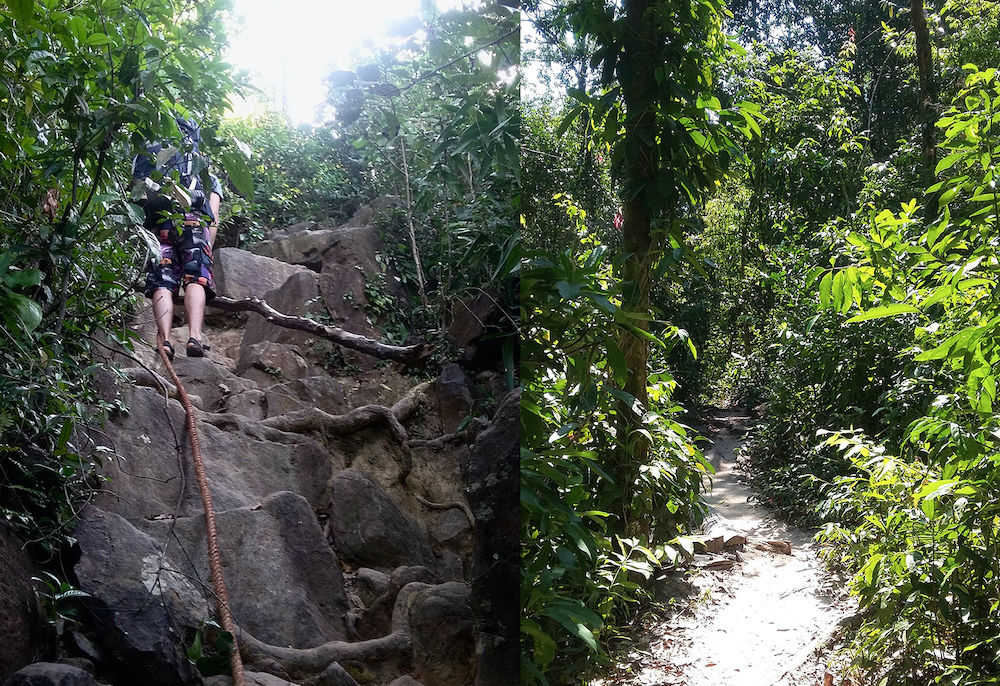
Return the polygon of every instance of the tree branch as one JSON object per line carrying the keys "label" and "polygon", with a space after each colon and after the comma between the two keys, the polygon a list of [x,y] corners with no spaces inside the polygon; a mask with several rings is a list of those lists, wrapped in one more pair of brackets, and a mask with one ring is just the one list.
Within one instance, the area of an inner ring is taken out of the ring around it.
{"label": "tree branch", "polygon": [[263,316],[268,322],[281,327],[305,331],[351,349],[382,359],[396,361],[408,366],[418,366],[432,354],[434,347],[424,344],[405,346],[396,346],[383,344],[363,336],[349,332],[337,327],[327,326],[311,319],[283,314],[274,309],[265,301],[259,298],[249,298],[238,300],[222,297],[218,297],[208,302],[209,306],[231,312],[250,311]]}

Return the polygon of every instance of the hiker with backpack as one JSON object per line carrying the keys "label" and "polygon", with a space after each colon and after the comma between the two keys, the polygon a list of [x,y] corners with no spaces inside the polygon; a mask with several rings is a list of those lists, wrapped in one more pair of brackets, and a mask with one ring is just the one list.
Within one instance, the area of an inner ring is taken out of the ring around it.
{"label": "hiker with backpack", "polygon": [[[132,174],[138,202],[146,212],[144,226],[159,238],[161,258],[158,264],[151,262],[147,272],[145,294],[151,301],[157,328],[156,345],[163,348],[169,360],[173,360],[175,352],[170,340],[174,302],[180,287],[184,286],[184,305],[189,331],[186,353],[188,357],[203,357],[208,346],[203,337],[202,328],[206,303],[216,295],[212,271],[212,248],[216,238],[222,191],[218,178],[207,171],[207,164],[198,150],[200,131],[195,121],[178,117],[176,121],[182,137],[180,147],[165,146],[159,142],[147,143],[145,150],[134,158]],[[210,185],[206,194],[202,171],[207,174]]]}

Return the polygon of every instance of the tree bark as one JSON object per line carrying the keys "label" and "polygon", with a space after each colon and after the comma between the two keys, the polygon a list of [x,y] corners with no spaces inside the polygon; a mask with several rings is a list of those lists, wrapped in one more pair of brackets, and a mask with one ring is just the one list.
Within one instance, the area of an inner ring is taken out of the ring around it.
{"label": "tree bark", "polygon": [[[625,198],[623,208],[623,248],[626,258],[623,267],[624,310],[644,315],[649,312],[654,246],[651,229],[652,213],[647,191],[655,187],[657,168],[655,157],[656,124],[655,113],[656,82],[654,69],[657,41],[656,23],[643,20],[655,0],[625,0],[624,50],[619,65],[619,79],[626,107],[625,130]],[[647,439],[636,432],[648,402],[647,394],[649,346],[647,339],[631,333],[624,333],[619,342],[629,371],[624,390],[638,401],[638,409],[621,403],[619,425],[621,446],[615,455],[612,475],[620,492],[619,513],[629,533],[638,533],[644,527],[631,510],[632,490],[639,466],[648,461],[650,446]],[[648,322],[636,318],[635,326],[648,331]]]}
{"label": "tree bark", "polygon": [[246,298],[242,300],[235,300],[224,297],[217,297],[207,303],[209,306],[231,312],[251,311],[261,315],[270,323],[287,328],[305,331],[351,349],[382,359],[391,360],[410,366],[422,364],[433,351],[431,346],[420,344],[408,346],[395,346],[383,344],[365,337],[336,327],[326,326],[312,319],[287,315],[275,310],[265,300],[258,298]]}
{"label": "tree bark", "polygon": [[[928,187],[934,183],[935,171],[934,115],[933,98],[933,66],[929,32],[924,11],[924,0],[911,0],[910,7],[911,21],[915,36],[917,69],[919,80],[920,113],[918,118],[921,124],[921,152],[924,186]],[[926,214],[927,219],[933,219],[937,214],[937,197],[935,194],[928,203]]]}

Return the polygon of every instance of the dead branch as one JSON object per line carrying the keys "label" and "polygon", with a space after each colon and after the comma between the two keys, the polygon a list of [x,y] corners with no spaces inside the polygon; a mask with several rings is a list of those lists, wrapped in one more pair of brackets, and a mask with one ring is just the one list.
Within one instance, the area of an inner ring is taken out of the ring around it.
{"label": "dead branch", "polygon": [[217,297],[208,302],[209,306],[231,312],[249,311],[261,315],[270,323],[281,327],[305,331],[343,346],[380,359],[396,361],[408,366],[416,366],[425,361],[434,350],[432,346],[421,344],[406,346],[397,346],[387,345],[337,327],[327,326],[311,319],[283,314],[274,309],[264,299],[251,297],[239,301],[224,297]]}

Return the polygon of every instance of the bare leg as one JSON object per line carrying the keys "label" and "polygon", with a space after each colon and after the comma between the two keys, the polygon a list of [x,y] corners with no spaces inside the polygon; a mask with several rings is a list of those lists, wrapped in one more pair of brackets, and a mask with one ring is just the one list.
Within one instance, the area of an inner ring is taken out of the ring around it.
{"label": "bare leg", "polygon": [[152,306],[157,328],[157,348],[161,347],[164,342],[169,342],[171,333],[173,314],[173,293],[169,289],[161,288],[154,291],[152,297]]}
{"label": "bare leg", "polygon": [[184,304],[189,328],[189,336],[201,342],[203,337],[202,327],[203,323],[206,304],[206,295],[204,287],[199,284],[192,283],[185,286]]}

